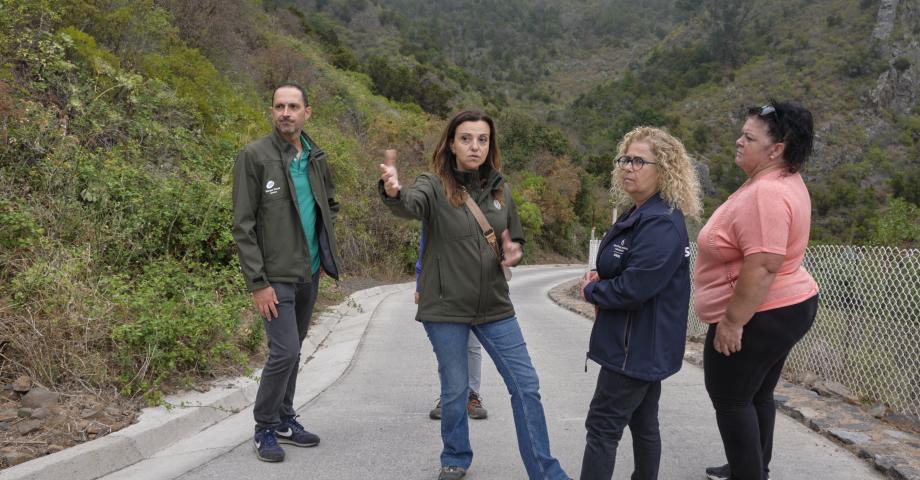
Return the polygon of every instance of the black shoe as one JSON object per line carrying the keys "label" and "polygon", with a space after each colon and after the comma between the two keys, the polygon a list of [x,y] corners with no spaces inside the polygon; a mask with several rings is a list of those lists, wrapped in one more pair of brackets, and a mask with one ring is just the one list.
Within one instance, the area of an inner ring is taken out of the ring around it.
{"label": "black shoe", "polygon": [[709,467],[705,469],[706,476],[710,480],[729,480],[731,473],[730,466],[727,464],[717,467]]}
{"label": "black shoe", "polygon": [[258,459],[267,462],[280,462],[284,460],[285,456],[284,450],[278,445],[274,429],[270,427],[257,431],[253,440]]}
{"label": "black shoe", "polygon": [[441,401],[439,397],[435,405],[432,409],[429,414],[429,418],[433,420],[441,420]]}
{"label": "black shoe", "polygon": [[[731,470],[729,464],[727,464],[717,467],[709,467],[705,470],[708,480],[728,480],[731,475]],[[770,480],[769,475],[766,480]]]}
{"label": "black shoe", "polygon": [[438,480],[458,480],[463,478],[466,473],[466,469],[462,467],[454,466],[447,466],[441,468],[438,478]]}
{"label": "black shoe", "polygon": [[310,432],[306,431],[304,427],[297,421],[296,416],[288,419],[283,419],[281,424],[275,430],[275,434],[279,443],[289,444],[302,447],[312,447],[320,444],[320,438],[316,435]]}

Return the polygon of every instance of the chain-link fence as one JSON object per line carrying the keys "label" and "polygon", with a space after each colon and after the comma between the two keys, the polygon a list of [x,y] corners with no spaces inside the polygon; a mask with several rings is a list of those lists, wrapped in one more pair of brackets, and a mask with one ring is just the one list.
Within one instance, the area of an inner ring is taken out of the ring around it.
{"label": "chain-link fence", "polygon": [[[792,350],[786,364],[785,373],[802,377],[812,373],[822,379],[841,383],[857,396],[867,401],[885,403],[894,411],[920,417],[920,250],[885,247],[867,247],[816,245],[807,248],[803,265],[819,284],[820,302],[815,325],[802,341]],[[704,337],[708,326],[701,323],[696,316],[691,297],[691,306],[688,321],[688,337]],[[589,248],[589,266],[593,269],[600,240],[593,240]],[[696,244],[691,242],[691,266],[695,263],[697,252]]]}
{"label": "chain-link fence", "polygon": [[[895,411],[920,417],[920,250],[885,247],[867,247],[816,245],[807,248],[803,266],[812,274],[819,286],[820,303],[815,324],[806,337],[791,351],[784,372],[801,377],[811,373],[825,380],[839,382],[860,398],[873,402],[884,402]],[[699,322],[691,303],[688,336],[705,335],[707,326]],[[691,243],[691,263],[696,260],[696,245]]]}

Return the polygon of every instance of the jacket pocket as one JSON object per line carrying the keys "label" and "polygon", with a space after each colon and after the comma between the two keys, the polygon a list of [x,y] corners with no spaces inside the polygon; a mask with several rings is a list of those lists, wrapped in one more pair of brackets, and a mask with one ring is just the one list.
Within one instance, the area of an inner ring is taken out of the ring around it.
{"label": "jacket pocket", "polygon": [[[479,301],[479,292],[482,287],[478,268],[472,269],[469,257],[462,255],[456,255],[453,251],[445,253],[441,252],[436,255],[437,278],[429,281],[437,284],[437,301],[430,313],[443,317],[475,317]],[[463,244],[454,244],[453,248],[461,248]]]}
{"label": "jacket pocket", "polygon": [[262,243],[261,247],[264,260],[266,274],[270,276],[277,276],[296,277],[304,274],[304,252],[298,246],[304,246],[302,227],[296,214],[292,201],[285,199],[287,201],[275,201],[263,203],[260,214],[261,218],[260,226]]}
{"label": "jacket pocket", "polygon": [[621,368],[626,369],[626,366],[629,359],[629,347],[632,327],[634,314],[631,310],[627,316],[624,333],[624,356],[623,363]]}
{"label": "jacket pocket", "polygon": [[437,283],[438,299],[444,299],[442,269],[440,256],[436,256],[437,275],[437,279],[438,285]]}
{"label": "jacket pocket", "polygon": [[657,297],[651,300],[651,317],[647,319],[651,325],[651,336],[649,357],[652,362],[657,358],[658,348],[658,339],[657,337],[659,320],[657,311],[658,307]]}

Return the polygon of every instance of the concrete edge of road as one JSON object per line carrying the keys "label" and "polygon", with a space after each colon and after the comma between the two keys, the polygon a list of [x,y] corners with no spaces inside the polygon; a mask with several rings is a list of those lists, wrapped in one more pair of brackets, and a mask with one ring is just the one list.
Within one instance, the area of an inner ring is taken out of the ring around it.
{"label": "concrete edge of road", "polygon": [[[169,396],[165,400],[166,406],[144,408],[137,422],[112,434],[0,471],[0,480],[33,480],[55,478],[70,480],[89,480],[98,478],[122,469],[149,458],[179,440],[208,428],[250,406],[254,402],[258,387],[258,370],[252,377],[240,377],[211,382],[212,387],[206,392],[185,392]],[[405,288],[410,284],[394,284],[379,286],[355,292],[340,304],[326,309],[310,329],[300,353],[305,365],[344,318],[366,314],[367,319],[361,328],[363,332],[374,308],[389,294]],[[303,400],[304,405],[313,397]]]}

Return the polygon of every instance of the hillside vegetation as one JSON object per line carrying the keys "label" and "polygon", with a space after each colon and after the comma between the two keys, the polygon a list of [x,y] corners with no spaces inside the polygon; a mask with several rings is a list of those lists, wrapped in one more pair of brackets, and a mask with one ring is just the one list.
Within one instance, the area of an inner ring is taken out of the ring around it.
{"label": "hillside vegetation", "polygon": [[[131,0],[88,1],[0,0],[0,214],[0,382],[26,373],[45,386],[118,393],[157,401],[164,385],[188,385],[200,377],[239,371],[262,346],[261,322],[254,317],[239,272],[230,227],[230,172],[236,153],[247,142],[270,131],[266,109],[272,85],[291,80],[305,84],[315,113],[306,127],[328,153],[342,208],[337,229],[345,273],[393,278],[407,274],[415,260],[418,226],[394,220],[382,212],[375,188],[377,155],[385,146],[398,148],[405,179],[422,171],[443,121],[426,113],[414,101],[376,96],[372,79],[363,73],[334,66],[337,51],[317,42],[304,13],[268,8],[249,1]],[[565,155],[567,140],[538,123],[518,115],[506,121],[507,163],[522,166],[538,156],[539,170],[566,180],[563,188],[550,188],[542,175],[511,174],[521,185],[516,191],[531,242],[530,259],[554,250],[573,253],[574,198],[580,185]],[[326,299],[336,294],[326,279],[320,287]]]}
{"label": "hillside vegetation", "polygon": [[24,372],[45,385],[56,387],[76,383],[93,390],[119,389],[124,395],[158,398],[161,383],[182,384],[201,374],[212,375],[239,369],[262,344],[261,324],[250,314],[250,300],[241,281],[230,229],[230,169],[240,146],[270,129],[266,110],[271,84],[296,78],[306,83],[316,110],[308,129],[329,154],[344,209],[338,231],[348,272],[399,271],[406,260],[381,258],[378,251],[407,251],[407,227],[380,219],[372,193],[372,153],[384,145],[400,146],[409,162],[417,159],[430,122],[416,107],[400,105],[370,94],[366,77],[337,70],[320,57],[311,43],[276,32],[279,21],[250,2],[211,2],[221,15],[186,15],[187,10],[208,7],[207,2],[154,2],[143,0],[98,2],[6,1],[0,2],[0,215],[0,307],[3,380]]}
{"label": "hillside vegetation", "polygon": [[[308,13],[310,29],[325,48],[350,59],[347,68],[368,73],[377,94],[416,103],[437,116],[463,105],[479,104],[508,118],[545,125],[547,133],[564,140],[558,149],[536,151],[563,154],[575,166],[580,185],[575,211],[579,224],[603,229],[608,206],[597,200],[607,185],[616,143],[627,130],[638,124],[664,125],[682,138],[697,161],[707,190],[708,213],[745,179],[732,162],[734,145],[746,106],[761,105],[772,99],[801,101],[815,113],[817,133],[816,153],[804,174],[811,187],[815,209],[813,242],[917,246],[920,242],[920,160],[917,101],[920,94],[918,36],[920,32],[920,13],[910,2],[821,0],[658,0],[650,2],[595,0],[574,2],[477,0],[443,1],[407,0],[274,0],[272,7]],[[450,92],[432,105],[426,91]],[[893,11],[891,19],[879,11]]]}
{"label": "hillside vegetation", "polygon": [[[820,243],[919,245],[920,237],[920,142],[920,121],[915,100],[905,108],[878,98],[877,91],[885,78],[911,78],[904,73],[916,72],[920,51],[898,46],[915,40],[920,32],[920,17],[901,2],[894,34],[882,41],[873,38],[879,2],[822,0],[743,2],[705,1],[677,2],[695,15],[653,49],[649,55],[632,63],[618,79],[599,85],[576,100],[568,110],[564,122],[579,134],[586,149],[599,153],[611,150],[622,133],[638,123],[665,125],[681,137],[709,172],[708,212],[716,206],[744,180],[743,173],[733,164],[734,144],[746,107],[764,105],[770,98],[796,100],[811,108],[816,120],[816,151],[803,173],[810,187],[814,207],[812,241]],[[713,18],[717,11],[725,16],[727,2],[749,9],[733,18]],[[908,96],[916,96],[917,84],[903,81],[893,87]],[[733,22],[739,25],[731,35],[713,26]]]}
{"label": "hillside vegetation", "polygon": [[[381,209],[375,186],[377,157],[383,148],[397,148],[404,181],[424,170],[446,116],[462,108],[482,107],[496,116],[506,169],[528,237],[527,262],[553,255],[582,256],[592,227],[602,231],[611,222],[606,190],[617,140],[636,124],[664,125],[682,137],[701,166],[710,211],[744,179],[730,160],[743,106],[776,98],[801,100],[816,113],[819,137],[815,160],[805,171],[815,203],[813,241],[918,246],[920,235],[920,115],[916,109],[918,53],[909,47],[920,31],[917,12],[900,10],[889,37],[875,41],[877,1],[783,0],[729,2],[741,9],[724,8],[727,0],[433,1],[411,0],[0,0],[0,383],[25,372],[46,386],[110,392],[157,401],[166,385],[188,385],[203,377],[241,371],[264,341],[239,272],[230,227],[230,172],[235,155],[245,143],[270,131],[266,109],[272,86],[290,80],[306,85],[314,113],[306,128],[329,155],[342,208],[336,228],[346,273],[392,279],[411,272],[418,239],[418,224],[394,220]],[[325,298],[334,298],[338,291],[327,279],[320,287]]]}

